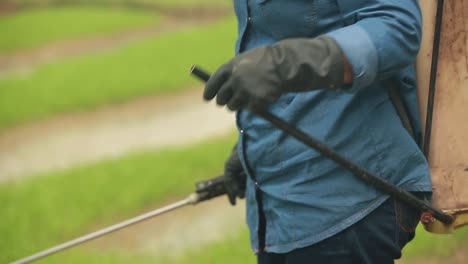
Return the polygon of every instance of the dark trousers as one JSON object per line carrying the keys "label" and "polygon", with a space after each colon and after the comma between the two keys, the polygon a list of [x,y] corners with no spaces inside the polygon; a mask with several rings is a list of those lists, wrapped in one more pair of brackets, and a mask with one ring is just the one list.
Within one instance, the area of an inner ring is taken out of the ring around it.
{"label": "dark trousers", "polygon": [[[406,244],[414,238],[415,234],[415,230],[420,218],[420,212],[402,203],[390,198],[383,204],[362,220],[340,233],[314,245],[283,254],[267,253],[263,252],[258,254],[258,264],[309,264],[313,263],[322,264],[381,264],[394,263],[394,259],[401,258],[401,251]],[[418,197],[425,199],[424,193],[417,193]]]}

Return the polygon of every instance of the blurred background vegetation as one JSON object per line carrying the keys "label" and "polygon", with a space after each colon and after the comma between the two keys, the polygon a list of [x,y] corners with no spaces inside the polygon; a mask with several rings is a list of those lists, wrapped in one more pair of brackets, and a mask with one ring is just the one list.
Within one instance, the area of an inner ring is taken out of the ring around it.
{"label": "blurred background vegetation", "polygon": [[[111,154],[91,162],[77,161],[66,166],[49,166],[47,170],[32,170],[22,158],[33,154],[13,152],[30,137],[36,136],[43,139],[40,145],[30,147],[43,150],[62,143],[60,137],[51,137],[48,131],[66,135],[78,126],[90,126],[88,119],[104,111],[120,113],[119,107],[130,104],[138,109],[141,98],[152,98],[150,102],[164,106],[166,98],[174,98],[200,89],[200,85],[187,74],[190,65],[197,62],[212,71],[232,56],[237,27],[231,9],[232,1],[220,0],[1,0],[0,5],[0,166],[15,163],[24,175],[10,175],[0,170],[0,263],[8,262],[154,208],[179,199],[192,192],[194,182],[212,177],[221,171],[224,160],[235,141],[234,128],[226,133],[208,134],[192,143],[174,147],[137,146],[127,153]],[[103,246],[107,241],[77,248],[43,260],[39,263],[255,263],[255,259],[249,248],[248,234],[242,220],[226,232],[218,232],[218,238],[207,241],[202,239],[209,231],[200,229],[193,235],[203,242],[173,253],[175,246],[186,243],[177,232],[172,233],[176,243],[159,251],[148,244],[129,245],[126,236],[116,236],[118,247]],[[416,241],[406,248],[402,263],[466,263],[463,244],[467,242],[468,232],[464,229],[452,236],[433,236],[419,229]],[[198,214],[190,214],[182,224],[189,227],[203,217],[203,210]],[[184,113],[179,108],[169,109],[159,113],[168,116],[174,112],[191,119],[188,107]],[[111,147],[100,143],[98,137],[83,155],[92,155],[92,149]],[[119,135],[125,127],[125,123],[114,120],[112,132]],[[42,163],[48,163],[52,158],[39,151],[33,155]],[[100,126],[110,126],[106,120],[99,120],[92,128],[97,136]],[[214,210],[228,210],[227,202],[223,200]],[[142,234],[150,230],[136,230],[138,240],[149,239]],[[161,121],[165,130],[179,129]],[[143,137],[147,132],[138,131],[133,137]],[[82,150],[69,149],[63,156]],[[154,240],[158,240],[158,233],[163,231],[156,228]],[[82,140],[79,134],[72,137],[76,142]],[[193,130],[197,129],[197,120],[186,120],[194,123]],[[235,212],[242,219],[242,209]],[[201,101],[201,95],[190,100]],[[226,221],[222,218],[214,221]]]}

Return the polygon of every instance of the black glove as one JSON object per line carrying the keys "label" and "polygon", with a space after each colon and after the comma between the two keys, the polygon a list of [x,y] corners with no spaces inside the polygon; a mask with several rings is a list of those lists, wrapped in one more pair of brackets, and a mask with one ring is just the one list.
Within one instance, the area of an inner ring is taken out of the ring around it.
{"label": "black glove", "polygon": [[298,92],[324,88],[336,89],[342,87],[344,80],[344,56],[340,48],[334,40],[326,36],[322,36],[312,39],[305,39],[301,38],[284,40],[270,46],[264,46],[248,51],[237,56],[217,70],[207,82],[204,93],[204,98],[209,101],[215,97],[218,105],[227,105],[229,109],[234,111],[252,104],[261,104],[270,103],[277,99],[283,92]]}
{"label": "black glove", "polygon": [[224,184],[228,195],[229,201],[232,205],[236,205],[236,197],[241,198],[245,198],[246,179],[246,175],[243,170],[237,151],[235,146],[225,163],[224,174]]}

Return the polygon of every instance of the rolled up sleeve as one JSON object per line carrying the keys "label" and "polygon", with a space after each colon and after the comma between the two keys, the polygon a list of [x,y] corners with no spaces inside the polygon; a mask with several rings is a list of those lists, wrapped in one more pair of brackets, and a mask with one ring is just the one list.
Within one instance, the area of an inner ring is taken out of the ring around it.
{"label": "rolled up sleeve", "polygon": [[417,0],[406,0],[402,1],[394,0],[338,0],[343,18],[348,26],[339,29],[325,34],[336,40],[353,69],[353,83],[344,89],[353,92],[369,86],[376,81],[389,78],[408,65],[414,62],[420,47],[422,27],[422,21],[421,14]]}

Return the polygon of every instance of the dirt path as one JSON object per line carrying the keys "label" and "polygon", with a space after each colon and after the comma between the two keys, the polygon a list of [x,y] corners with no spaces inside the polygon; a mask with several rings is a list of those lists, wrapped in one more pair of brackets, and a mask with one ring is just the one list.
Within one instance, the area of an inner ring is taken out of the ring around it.
{"label": "dirt path", "polygon": [[43,121],[33,122],[6,130],[0,133],[0,183],[20,179],[43,172],[70,167],[99,160],[120,156],[132,151],[147,149],[153,149],[195,143],[209,137],[235,132],[234,116],[225,110],[217,109],[215,105],[203,103],[200,87],[182,93],[155,97],[142,98],[131,102],[101,108],[93,112],[66,114]]}
{"label": "dirt path", "polygon": [[138,41],[188,27],[199,25],[206,25],[215,21],[229,14],[229,10],[223,9],[216,9],[210,10],[200,9],[193,12],[175,13],[171,13],[163,14],[160,22],[156,24],[128,31],[120,32],[85,38],[62,41],[51,43],[45,46],[29,50],[20,51],[10,54],[0,54],[0,78],[8,73],[18,71],[27,71],[37,65],[44,63],[51,62],[84,54],[98,53],[105,50],[114,49]]}

